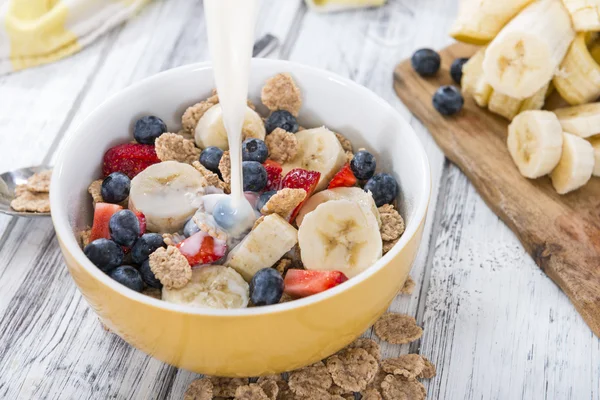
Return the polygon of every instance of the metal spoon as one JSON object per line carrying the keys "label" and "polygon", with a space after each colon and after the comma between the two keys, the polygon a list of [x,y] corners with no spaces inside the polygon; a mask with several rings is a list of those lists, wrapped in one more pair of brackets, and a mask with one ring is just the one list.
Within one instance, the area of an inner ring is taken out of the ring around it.
{"label": "metal spoon", "polygon": [[0,212],[11,216],[24,217],[45,217],[50,216],[50,213],[24,212],[18,212],[11,208],[10,203],[15,197],[15,190],[18,185],[25,184],[29,178],[36,173],[38,173],[51,168],[47,166],[34,166],[7,172],[0,174]]}

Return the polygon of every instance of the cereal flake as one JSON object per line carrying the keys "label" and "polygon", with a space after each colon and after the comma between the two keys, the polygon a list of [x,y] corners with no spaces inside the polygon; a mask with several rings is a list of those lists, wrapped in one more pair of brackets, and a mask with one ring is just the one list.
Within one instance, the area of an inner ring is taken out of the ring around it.
{"label": "cereal flake", "polygon": [[223,190],[228,193],[229,186],[224,182],[220,180],[219,176],[206,168],[198,161],[194,161],[192,164],[193,167],[201,173],[204,178],[206,182],[206,186],[212,186]]}
{"label": "cereal flake", "polygon": [[156,299],[161,300],[162,298],[162,294],[161,289],[150,287],[146,287],[142,292],[142,294],[152,297]]}
{"label": "cereal flake", "polygon": [[49,193],[42,193],[32,192],[28,190],[19,189],[17,197],[12,200],[10,204],[13,209],[18,212],[38,212],[45,213],[50,212],[50,208]]}
{"label": "cereal flake", "polygon": [[157,156],[161,161],[170,161],[172,160],[190,164],[198,160],[201,152],[201,150],[195,146],[194,140],[186,139],[179,134],[167,132],[158,137],[155,142],[155,148]]}
{"label": "cereal flake", "polygon": [[290,373],[288,383],[291,390],[296,394],[300,396],[306,396],[311,398],[315,397],[321,393],[325,393],[328,395],[327,391],[332,385],[332,379],[328,372],[328,371],[323,362],[318,362]]}
{"label": "cereal flake", "polygon": [[342,395],[353,393],[352,392],[341,387],[334,383],[330,388],[328,392],[333,395],[343,396]]}
{"label": "cereal flake", "polygon": [[269,400],[269,398],[258,384],[252,383],[248,385],[240,386],[236,389],[235,396],[235,400]]}
{"label": "cereal flake", "polygon": [[384,400],[424,400],[426,396],[426,392],[425,388],[421,383],[414,379],[407,380],[397,376],[392,375],[388,375],[381,384],[381,390]]}
{"label": "cereal flake", "polygon": [[374,327],[375,332],[381,339],[393,344],[404,344],[412,342],[420,338],[423,332],[422,328],[417,325],[415,318],[408,315],[393,313],[384,314],[375,324]]}
{"label": "cereal flake", "polygon": [[203,378],[194,380],[189,386],[184,395],[184,400],[213,400],[213,384],[209,378]]}
{"label": "cereal flake", "polygon": [[292,264],[292,262],[290,259],[282,258],[277,263],[274,267],[281,275],[285,275],[285,274]]}
{"label": "cereal flake", "polygon": [[383,360],[380,367],[386,372],[390,374],[402,376],[408,379],[414,379],[421,374],[425,366],[425,363],[421,356],[417,354],[407,354],[394,358]]}
{"label": "cereal flake", "polygon": [[288,132],[280,128],[276,128],[273,132],[266,136],[265,141],[269,154],[269,158],[277,162],[284,163],[294,159],[298,153],[299,149],[299,143],[295,134]]}
{"label": "cereal flake", "polygon": [[220,160],[219,165],[218,167],[224,182],[228,184],[232,183],[231,182],[231,162],[230,155],[229,151],[225,151],[222,156]]}
{"label": "cereal flake", "polygon": [[327,369],[331,375],[334,383],[346,390],[356,392],[366,389],[367,385],[375,376],[379,368],[377,360],[365,350],[361,348],[346,349],[335,355],[327,359]]}
{"label": "cereal flake", "polygon": [[426,379],[430,379],[434,377],[436,374],[436,368],[435,366],[430,360],[423,356],[421,356],[424,362],[424,367],[423,371],[419,374],[418,378]]}
{"label": "cereal flake", "polygon": [[405,229],[405,225],[403,219],[398,212],[391,204],[386,204],[378,209],[380,213],[382,224],[380,230],[381,236],[383,241],[392,241],[397,239],[401,236]]}
{"label": "cereal flake", "polygon": [[367,390],[375,390],[379,391],[381,388],[381,384],[385,378],[388,374],[382,370],[380,368],[379,370],[373,379],[367,386]]}
{"label": "cereal flake", "polygon": [[82,248],[83,248],[89,244],[90,243],[91,231],[92,231],[91,228],[89,228],[79,232],[79,236]]}
{"label": "cereal flake", "polygon": [[185,238],[186,237],[182,235],[177,233],[170,234],[172,233],[163,233],[162,235],[164,243],[168,246],[175,246],[184,240]]}
{"label": "cereal flake", "polygon": [[395,239],[397,240],[387,241],[383,241],[382,244],[382,248],[383,254],[385,254],[390,251],[393,247],[399,240],[400,239]]}
{"label": "cereal flake", "polygon": [[409,276],[408,276],[400,292],[402,294],[412,294],[416,284],[415,285],[415,281]]}
{"label": "cereal flake", "polygon": [[349,348],[360,348],[364,349],[368,353],[377,360],[381,360],[381,353],[379,344],[373,340],[368,338],[359,338],[355,341],[346,347]]}
{"label": "cereal flake", "polygon": [[334,132],[344,151],[347,152],[353,153],[353,147],[351,142],[343,135],[337,132]]}
{"label": "cereal flake", "polygon": [[104,202],[104,200],[101,194],[101,190],[103,179],[93,181],[89,186],[88,189],[88,193],[92,196],[93,202],[94,205],[100,202]]}
{"label": "cereal flake", "polygon": [[39,193],[49,193],[51,176],[52,174],[52,170],[47,170],[40,172],[33,175],[27,180],[26,186],[29,191]]}
{"label": "cereal flake", "polygon": [[281,110],[287,110],[293,115],[297,117],[302,104],[301,93],[290,74],[286,73],[280,73],[267,80],[261,92],[261,101],[270,111]]}
{"label": "cereal flake", "polygon": [[206,233],[210,236],[214,238],[226,241],[228,236],[226,232],[219,228],[213,216],[206,214],[202,213],[198,213],[193,216],[193,220],[200,230]]}
{"label": "cereal flake", "polygon": [[244,386],[249,384],[248,378],[237,378],[215,377],[211,377],[209,378],[213,385],[213,397],[235,397],[238,387]]}
{"label": "cereal flake", "polygon": [[350,151],[347,151],[345,152],[347,161],[349,163],[353,160],[354,156],[354,153]]}
{"label": "cereal flake", "polygon": [[187,260],[179,250],[179,249],[173,246],[169,246],[166,248],[159,248],[150,255],[149,260],[150,268],[158,280],[167,288],[173,288],[178,289],[183,287],[190,281],[192,274],[191,268]]}
{"label": "cereal flake", "polygon": [[277,214],[286,220],[290,215],[296,208],[296,207],[302,203],[306,197],[307,193],[304,189],[296,189],[284,188],[275,193],[260,210],[263,215]]}
{"label": "cereal flake", "polygon": [[214,95],[206,100],[193,105],[187,108],[182,117],[182,122],[183,130],[187,133],[193,136],[195,132],[196,127],[199,121],[206,111],[219,102],[218,96]]}
{"label": "cereal flake", "polygon": [[379,391],[375,389],[369,389],[362,393],[361,392],[362,396],[361,400],[382,400],[382,397]]}
{"label": "cereal flake", "polygon": [[276,400],[280,389],[278,381],[266,379],[267,380],[259,381],[257,383],[263,391],[269,400]]}

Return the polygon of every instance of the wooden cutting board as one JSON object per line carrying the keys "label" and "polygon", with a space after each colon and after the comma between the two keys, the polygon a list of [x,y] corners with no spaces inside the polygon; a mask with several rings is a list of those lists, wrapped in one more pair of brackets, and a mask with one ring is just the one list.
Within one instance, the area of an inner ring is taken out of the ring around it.
{"label": "wooden cutting board", "polygon": [[[421,78],[412,68],[408,59],[397,66],[394,72],[394,89],[403,102],[428,129],[447,157],[463,171],[488,205],[516,234],[525,248],[542,270],[565,292],[594,333],[600,337],[600,178],[593,178],[584,188],[563,196],[556,194],[548,177],[535,180],[529,180],[521,176],[512,161],[507,150],[506,141],[508,121],[478,107],[472,99],[465,99],[465,107],[457,116],[443,117],[432,107],[432,95],[441,85],[454,84],[450,77],[449,71],[452,61],[459,57],[470,57],[475,51],[475,47],[462,44],[455,44],[441,51],[442,65],[437,77]],[[547,102],[553,108],[560,104],[559,96],[555,96]]]}

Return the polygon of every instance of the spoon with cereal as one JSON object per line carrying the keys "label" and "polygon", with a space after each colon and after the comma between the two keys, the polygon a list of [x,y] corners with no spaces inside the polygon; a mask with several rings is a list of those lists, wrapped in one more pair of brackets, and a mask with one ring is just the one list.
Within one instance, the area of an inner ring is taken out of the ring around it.
{"label": "spoon with cereal", "polygon": [[0,174],[0,212],[11,216],[28,217],[41,217],[50,216],[49,188],[51,175],[52,171],[46,166],[34,166],[15,170]]}

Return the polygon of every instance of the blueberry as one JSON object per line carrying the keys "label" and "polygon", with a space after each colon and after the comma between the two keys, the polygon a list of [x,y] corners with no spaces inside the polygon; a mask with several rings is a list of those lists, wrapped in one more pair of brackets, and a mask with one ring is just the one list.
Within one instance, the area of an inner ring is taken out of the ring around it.
{"label": "blueberry", "polygon": [[440,67],[441,61],[439,54],[433,50],[429,49],[420,49],[413,54],[411,58],[411,63],[414,70],[420,75],[424,77],[434,76],[438,71]]}
{"label": "blueberry", "polygon": [[219,148],[215,146],[211,146],[206,148],[201,152],[199,160],[202,165],[209,170],[215,173],[219,173],[219,164],[222,156],[224,152]]}
{"label": "blueberry", "polygon": [[121,264],[124,257],[124,253],[121,247],[112,240],[101,238],[89,243],[84,249],[84,253],[92,263],[104,272],[108,272]]}
{"label": "blueberry", "polygon": [[398,195],[399,189],[396,180],[390,175],[386,173],[379,173],[370,178],[365,185],[363,190],[371,192],[377,207],[381,207],[385,204],[391,203]]}
{"label": "blueberry", "polygon": [[183,232],[184,236],[189,237],[196,233],[200,231],[200,229],[197,225],[193,220],[193,218],[190,218],[185,224],[183,230]]}
{"label": "blueberry", "polygon": [[144,283],[141,276],[139,271],[133,267],[128,265],[124,265],[116,268],[109,273],[109,275],[112,279],[133,290],[138,292],[142,291],[144,287]]}
{"label": "blueberry", "polygon": [[155,276],[150,267],[149,260],[144,261],[139,269],[139,272],[144,283],[149,286],[154,288],[161,289],[163,285]]}
{"label": "blueberry", "polygon": [[101,194],[104,201],[106,202],[115,204],[124,201],[128,197],[130,190],[130,185],[131,181],[128,176],[120,172],[113,172],[103,180],[101,188]]}
{"label": "blueberry", "polygon": [[140,236],[140,225],[137,216],[130,210],[125,209],[117,212],[110,218],[109,225],[109,229],[111,237],[117,244],[128,247],[131,247]]}
{"label": "blueberry", "polygon": [[354,156],[354,157],[350,163],[350,167],[353,173],[357,179],[362,180],[366,180],[372,177],[375,172],[376,166],[376,159],[372,154],[365,150],[359,150]]}
{"label": "blueberry", "polygon": [[140,266],[144,261],[148,259],[149,255],[159,248],[165,246],[162,235],[157,233],[146,233],[141,236],[135,243],[132,248],[131,251],[132,262]]}
{"label": "blueberry", "polygon": [[466,58],[458,58],[453,61],[452,66],[451,64],[450,74],[452,78],[457,84],[461,84],[461,82],[463,71],[463,67],[465,63],[470,59]]}
{"label": "blueberry", "polygon": [[439,88],[435,93],[432,100],[434,108],[441,114],[447,116],[452,115],[458,113],[462,109],[464,102],[463,96],[458,89],[451,85],[447,85]]}
{"label": "blueberry", "polygon": [[156,139],[161,135],[167,131],[167,127],[165,123],[159,118],[155,116],[146,116],[137,120],[134,127],[134,137],[137,142],[141,144],[154,144]]}
{"label": "blueberry", "polygon": [[216,204],[213,210],[213,217],[218,225],[222,228],[226,230],[233,228],[236,223],[236,210],[231,204],[230,199],[227,198],[216,203]]}
{"label": "blueberry", "polygon": [[258,162],[262,164],[266,161],[268,154],[268,150],[265,142],[259,139],[252,138],[245,140],[242,144],[242,157],[243,161],[254,161]]}
{"label": "blueberry", "polygon": [[265,122],[266,133],[269,134],[277,128],[281,128],[288,132],[295,133],[298,131],[298,123],[295,117],[289,112],[285,110],[277,110],[270,115]]}
{"label": "blueberry", "polygon": [[243,190],[245,191],[258,192],[264,189],[267,183],[267,173],[263,165],[256,161],[242,161],[243,177]]}
{"label": "blueberry", "polygon": [[261,194],[257,202],[257,210],[260,211],[272,196],[277,193],[277,190],[271,190],[273,191],[268,191]]}
{"label": "blueberry", "polygon": [[284,288],[284,281],[281,275],[274,268],[265,268],[258,271],[253,277],[250,283],[250,297],[253,304],[259,306],[276,304],[280,301]]}

